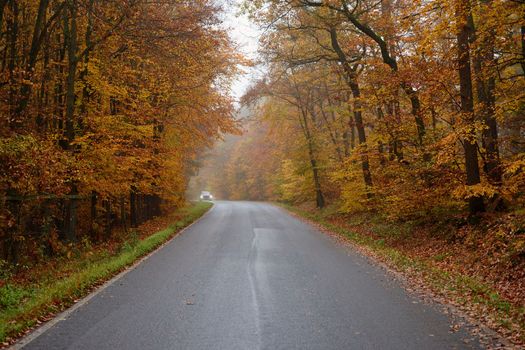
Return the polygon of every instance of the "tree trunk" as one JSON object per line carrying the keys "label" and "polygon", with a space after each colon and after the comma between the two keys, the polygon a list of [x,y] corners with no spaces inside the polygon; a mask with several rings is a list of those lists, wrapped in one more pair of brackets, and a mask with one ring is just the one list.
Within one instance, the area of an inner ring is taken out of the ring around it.
{"label": "tree trunk", "polygon": [[105,215],[105,238],[107,241],[111,237],[112,225],[112,219],[111,204],[111,200],[109,197],[104,201]]}
{"label": "tree trunk", "polygon": [[[358,19],[354,13],[345,5],[342,11],[348,20],[359,30],[378,44],[383,62],[388,65],[393,72],[397,73],[399,70],[396,58],[391,54],[389,46],[383,37],[378,34],[369,26]],[[411,113],[415,119],[417,130],[419,144],[422,145],[426,131],[424,121],[421,115],[421,106],[418,92],[406,81],[401,81],[400,86],[410,99],[411,105]]]}
{"label": "tree trunk", "polygon": [[91,214],[91,235],[92,239],[94,239],[98,238],[97,235],[97,230],[95,229],[97,225],[97,206],[98,196],[96,191],[92,191],[91,198],[91,206],[90,210]]}
{"label": "tree trunk", "polygon": [[137,193],[136,197],[137,203],[136,201],[137,209],[137,213],[136,211],[137,217],[137,224],[140,225],[143,223],[143,196],[141,193]]}
{"label": "tree trunk", "polygon": [[[326,126],[329,136],[330,140],[332,143],[336,152],[337,158],[337,159],[341,164],[343,161],[343,151],[342,151],[338,141],[339,139],[337,132],[337,130],[333,130],[332,125],[331,127],[330,122],[328,119],[327,114],[324,108],[322,101],[319,104],[320,111]],[[312,108],[311,114],[315,113],[314,108]]]}
{"label": "tree trunk", "polygon": [[313,140],[308,122],[307,111],[301,108],[300,110],[302,121],[301,123],[307,143],[308,151],[309,158],[314,181],[314,186],[316,194],[316,204],[318,208],[323,208],[325,205],[325,201],[324,196],[322,192],[320,181],[319,171],[318,170],[317,161],[315,157],[315,153]]}
{"label": "tree trunk", "polygon": [[[9,88],[10,102],[10,125],[12,129],[16,129],[19,126],[20,122],[19,118],[13,113],[13,105],[16,99],[16,88],[15,69],[17,62],[16,60],[17,56],[17,42],[19,33],[18,32],[18,18],[19,10],[17,1],[11,1],[12,20],[10,22],[10,31],[11,35],[9,39],[9,60],[8,64],[9,74],[10,90]],[[7,52],[7,46],[6,49]]]}
{"label": "tree trunk", "polygon": [[9,0],[0,0],[0,33],[3,27],[3,17],[5,9],[6,6]]}
{"label": "tree trunk", "polygon": [[[457,35],[458,49],[458,70],[460,83],[461,109],[465,121],[470,124],[474,122],[474,108],[472,82],[470,60],[470,46],[469,39],[472,29],[469,25],[468,20],[470,9],[470,0],[457,0],[457,9],[458,31]],[[463,144],[465,153],[466,183],[469,187],[480,183],[480,176],[477,149],[476,136],[474,131],[469,131],[463,140]],[[469,204],[470,214],[473,215],[485,211],[483,199],[482,195],[477,195],[469,197]]]}
{"label": "tree trunk", "polygon": [[523,72],[524,75],[525,73],[525,26],[521,26],[521,65],[521,69]]}
{"label": "tree trunk", "polygon": [[[355,141],[356,137],[355,132],[355,122],[353,118],[353,112],[351,106],[349,102],[351,97],[351,93],[347,93],[346,99],[347,103],[346,102],[348,113],[349,113],[347,125],[350,133],[350,148],[352,151],[355,147]],[[347,153],[346,156],[349,156],[350,152]]]}
{"label": "tree trunk", "polygon": [[72,185],[66,207],[66,213],[64,233],[66,241],[71,242],[75,242],[77,239],[76,235],[77,217],[78,197],[77,199],[78,194],[78,190],[76,185]]}
{"label": "tree trunk", "polygon": [[356,137],[355,132],[355,123],[352,116],[350,116],[348,121],[351,133],[350,142],[350,146],[351,150],[355,149],[355,141]]}
{"label": "tree trunk", "polygon": [[[398,131],[391,132],[392,142],[392,147],[391,147],[393,155],[395,155],[395,159],[399,162],[404,162],[403,144],[399,139]],[[399,102],[396,95],[396,99],[387,103],[387,108],[388,114],[394,118],[394,123],[401,123],[400,114]]]}
{"label": "tree trunk", "polygon": [[354,97],[354,119],[358,135],[359,144],[361,148],[360,150],[361,154],[361,162],[363,174],[364,182],[367,188],[366,187],[367,196],[371,198],[371,194],[370,190],[373,186],[372,177],[371,177],[369,161],[367,149],[367,143],[366,136],[363,119],[362,118],[362,107],[360,99],[360,90],[359,86],[357,82],[350,82],[350,86],[352,93]]}
{"label": "tree trunk", "polygon": [[[382,166],[386,165],[386,159],[384,154],[385,150],[384,144],[383,141],[379,140],[378,143],[378,151],[380,162],[380,163]],[[384,115],[381,106],[380,106],[376,108],[376,112],[377,114],[378,120],[382,121],[384,119]]]}
{"label": "tree trunk", "polygon": [[340,62],[342,65],[346,75],[346,81],[352,92],[354,104],[353,105],[354,122],[357,130],[361,156],[361,160],[364,182],[365,183],[367,196],[371,198],[371,193],[370,191],[373,185],[368,157],[366,135],[362,115],[362,108],[360,90],[355,73],[349,63],[344,52],[340,46],[338,41],[336,27],[330,28],[331,44],[338,57]]}
{"label": "tree trunk", "polygon": [[[481,105],[480,111],[486,128],[482,132],[482,142],[484,150],[484,164],[483,168],[489,179],[493,185],[500,186],[502,181],[501,165],[500,163],[498,139],[498,127],[495,112],[495,77],[491,72],[487,72],[483,69],[492,64],[496,65],[494,53],[494,33],[477,33],[474,24],[473,16],[469,13],[469,24],[472,28],[470,41],[477,45],[473,59],[473,63],[478,101]],[[482,6],[486,6],[488,1],[483,1]]]}
{"label": "tree trunk", "polygon": [[[82,129],[84,128],[84,119],[87,114],[87,104],[89,99],[90,93],[90,88],[88,84],[87,78],[89,71],[89,64],[90,54],[89,49],[84,55],[84,66],[81,72],[79,77],[82,82],[83,86],[82,95],[82,99],[80,107],[80,112],[81,116],[79,120],[79,128]],[[91,38],[93,29],[93,8],[94,0],[89,0],[87,11],[87,26],[85,36],[85,43],[88,48],[92,46],[92,42]]]}
{"label": "tree trunk", "polygon": [[68,59],[68,73],[66,83],[66,117],[65,134],[68,149],[75,136],[75,124],[74,120],[75,104],[75,90],[76,74],[78,62],[77,51],[77,28],[76,23],[77,7],[76,0],[69,0],[68,5],[69,5],[70,19],[68,26],[68,18],[65,19],[64,33],[66,38]]}
{"label": "tree trunk", "polygon": [[138,226],[137,213],[136,192],[136,188],[132,185],[130,192],[130,224],[131,228],[135,228]]}
{"label": "tree trunk", "polygon": [[125,200],[124,196],[120,196],[120,214],[121,226],[123,227],[125,232],[127,232],[127,217],[125,205]]}
{"label": "tree trunk", "polygon": [[[26,80],[31,82],[39,51],[42,44],[46,13],[49,4],[49,0],[41,0],[39,4],[37,15],[33,32],[32,40],[28,60],[26,67]],[[19,104],[16,113],[18,116],[24,111],[28,104],[30,96],[32,85],[31,83],[24,83],[21,88],[21,95]]]}

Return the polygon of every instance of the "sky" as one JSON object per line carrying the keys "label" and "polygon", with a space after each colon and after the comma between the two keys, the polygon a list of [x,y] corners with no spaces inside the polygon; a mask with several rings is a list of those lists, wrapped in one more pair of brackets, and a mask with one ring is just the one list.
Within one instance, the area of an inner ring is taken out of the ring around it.
{"label": "sky", "polygon": [[[236,42],[240,50],[248,58],[253,59],[257,59],[258,39],[260,35],[260,31],[256,25],[249,19],[247,15],[240,13],[239,6],[244,0],[224,0],[225,15],[224,22],[224,26],[228,29],[230,37]],[[239,76],[234,82],[232,86],[232,94],[235,100],[239,100],[250,85],[260,74],[260,68],[256,67],[244,67],[245,74]]]}

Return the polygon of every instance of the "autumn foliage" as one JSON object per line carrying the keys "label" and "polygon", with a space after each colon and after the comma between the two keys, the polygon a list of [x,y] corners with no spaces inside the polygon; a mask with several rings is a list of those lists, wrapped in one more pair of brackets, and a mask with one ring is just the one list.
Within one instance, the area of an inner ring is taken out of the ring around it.
{"label": "autumn foliage", "polygon": [[525,38],[525,7],[522,2],[493,0],[416,1],[411,0],[349,1],[267,0],[246,3],[246,9],[266,30],[261,40],[261,51],[269,72],[245,97],[245,104],[251,108],[250,136],[236,146],[227,166],[229,178],[223,181],[230,197],[281,200],[297,203],[315,202],[319,208],[334,202],[344,214],[374,209],[393,219],[444,218],[468,212],[472,215],[509,209],[523,211],[525,182],[525,128]]}
{"label": "autumn foliage", "polygon": [[2,206],[0,212],[0,258],[15,262],[24,254],[36,257],[58,251],[61,244],[87,238],[95,240],[108,239],[115,224],[127,228],[162,212],[162,207],[182,204],[188,178],[194,170],[196,157],[222,134],[236,130],[227,89],[239,58],[233,52],[232,45],[219,19],[221,8],[212,0],[183,1],[179,0],[157,1],[131,0],[0,0],[0,193]]}

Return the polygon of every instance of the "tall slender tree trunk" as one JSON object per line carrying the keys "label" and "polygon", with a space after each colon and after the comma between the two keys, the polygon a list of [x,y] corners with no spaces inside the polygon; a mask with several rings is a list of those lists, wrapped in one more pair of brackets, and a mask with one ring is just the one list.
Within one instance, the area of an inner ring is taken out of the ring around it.
{"label": "tall slender tree trunk", "polygon": [[72,183],[71,188],[69,193],[69,197],[66,202],[66,213],[64,225],[64,236],[67,242],[75,242],[77,239],[76,230],[78,218],[77,219],[78,199],[78,189],[76,185]]}
{"label": "tall slender tree trunk", "polygon": [[138,227],[137,206],[137,190],[135,186],[131,186],[130,191],[130,198],[129,202],[130,206],[130,228],[134,228]]}
{"label": "tall slender tree trunk", "polygon": [[[352,151],[355,147],[355,121],[354,121],[352,108],[350,103],[346,103],[348,112],[348,117],[347,126],[350,134],[349,139],[349,147]],[[346,101],[349,101],[351,97],[351,93],[349,92],[346,97]],[[351,155],[350,154],[349,150],[346,155],[347,156]]]}
{"label": "tall slender tree trunk", "polygon": [[49,66],[50,61],[49,44],[47,42],[44,48],[43,59],[43,63],[42,67],[43,71],[42,79],[40,83],[40,89],[38,95],[38,112],[36,118],[37,127],[38,127],[40,131],[45,132],[49,127],[49,119],[47,111],[48,105],[48,98],[49,94],[48,89],[48,83],[51,77],[51,70]]}
{"label": "tall slender tree trunk", "polygon": [[[82,82],[83,86],[82,95],[82,99],[80,107],[80,112],[81,116],[79,120],[79,128],[83,130],[84,124],[84,118],[86,117],[88,110],[87,106],[90,94],[90,88],[87,79],[89,72],[89,68],[90,52],[86,52],[84,56],[84,66],[81,72],[79,77]],[[85,39],[86,47],[91,47],[92,45],[93,19],[93,10],[94,0],[89,0],[87,11],[87,26],[85,35]]]}
{"label": "tall slender tree trunk", "polygon": [[[478,101],[481,105],[480,111],[486,128],[482,132],[482,142],[484,150],[484,164],[483,168],[492,184],[497,186],[501,185],[502,179],[498,140],[498,126],[495,114],[495,78],[493,73],[487,71],[487,66],[491,64],[496,65],[494,53],[494,43],[495,35],[493,32],[485,33],[478,33],[472,14],[469,14],[469,24],[472,29],[470,41],[477,46],[473,56],[473,66],[475,75],[476,87]],[[490,4],[491,0],[484,0],[481,5],[483,11]]]}
{"label": "tall slender tree trunk", "polygon": [[315,156],[315,150],[313,138],[309,125],[307,111],[302,108],[300,108],[301,117],[302,121],[301,123],[306,140],[307,141],[308,153],[312,171],[316,196],[316,204],[318,208],[323,208],[325,205],[325,201],[321,186],[317,160]]}
{"label": "tall slender tree trunk", "polygon": [[352,116],[350,116],[348,122],[351,134],[350,137],[350,147],[352,150],[355,149],[355,142],[356,138],[355,131],[355,121],[354,121]]}
{"label": "tall slender tree trunk", "polygon": [[[469,24],[470,4],[470,0],[457,0],[456,16],[458,23],[457,35],[458,51],[458,70],[460,83],[461,109],[463,117],[467,124],[472,124],[474,121],[474,105],[471,70],[470,59],[470,45],[469,40],[472,30]],[[464,136],[463,141],[465,156],[466,178],[466,183],[469,187],[480,183],[480,173],[479,169],[476,136],[475,131],[467,131],[467,135]],[[469,196],[469,210],[472,215],[485,211],[483,199],[481,195]]]}
{"label": "tall slender tree trunk", "polygon": [[[391,62],[397,62],[397,55],[395,49],[396,45],[395,40],[395,27],[392,20],[392,0],[381,0],[381,11],[385,26],[384,25],[385,36],[384,40],[388,49],[388,54],[391,58]],[[421,145],[425,134],[425,126],[422,119],[420,117],[420,105],[419,98],[417,95],[410,97],[414,93],[408,92],[411,102],[412,114],[414,114],[418,132],[418,140]],[[386,106],[388,114],[393,118],[398,125],[401,123],[400,116],[400,104],[399,87],[397,86],[391,92],[393,97],[387,101]],[[403,147],[402,143],[399,139],[397,130],[390,134],[392,135],[391,147],[392,153],[398,161],[403,161],[404,157],[403,152]],[[398,68],[397,64],[391,64],[390,66],[392,70],[397,72]],[[380,105],[379,110],[383,115],[381,106]],[[405,91],[408,88],[413,90],[409,87],[404,87]]]}
{"label": "tall slender tree trunk", "polygon": [[524,75],[525,73],[525,26],[521,26],[520,30],[521,32],[521,69],[523,72]]}
{"label": "tall slender tree trunk", "polygon": [[483,119],[486,127],[482,132],[482,139],[485,152],[484,169],[491,182],[496,185],[501,185],[502,179],[501,165],[499,152],[498,131],[498,126],[495,114],[495,98],[494,93],[495,85],[495,81],[494,77],[490,77],[484,82],[477,78],[478,94],[478,99],[483,105],[482,109]]}
{"label": "tall slender tree trunk", "polygon": [[76,73],[78,64],[77,49],[78,42],[77,41],[77,26],[76,22],[77,10],[77,4],[76,0],[70,0],[68,1],[70,17],[69,26],[67,17],[65,23],[65,34],[67,45],[68,67],[68,71],[66,83],[66,107],[65,134],[68,147],[69,147],[75,136],[75,122],[74,118],[75,106],[75,97],[76,99],[75,91]]}
{"label": "tall slender tree trunk", "polygon": [[[379,140],[378,143],[377,148],[378,146],[378,151],[380,162],[380,163],[383,167],[386,163],[386,159],[384,154],[385,150],[384,144],[383,141]],[[382,121],[384,118],[384,114],[380,105],[376,109],[377,117],[379,121]]]}
{"label": "tall slender tree trunk", "polygon": [[55,71],[54,88],[54,95],[55,117],[53,121],[53,129],[63,130],[64,108],[64,92],[63,94],[64,84],[63,78],[64,72],[64,64],[62,64],[64,62],[66,53],[67,41],[65,37],[57,34],[56,39],[58,46],[55,53],[55,61],[61,64],[55,65],[56,73]]}
{"label": "tall slender tree trunk", "polygon": [[366,193],[369,198],[372,196],[371,191],[373,185],[368,155],[366,135],[362,115],[362,107],[360,99],[361,95],[359,86],[357,82],[351,82],[349,83],[354,99],[354,119],[356,126],[360,148],[361,158],[361,163],[363,175],[364,182],[366,186]]}
{"label": "tall slender tree trunk", "polygon": [[[390,133],[392,138],[391,147],[392,153],[397,161],[402,162],[404,161],[403,144],[399,138],[398,131],[394,131]],[[396,95],[396,99],[387,103],[386,107],[389,115],[394,118],[394,122],[400,124],[401,122],[400,117],[400,113],[399,102]]]}
{"label": "tall slender tree trunk", "polygon": [[[334,130],[330,124],[330,122],[327,116],[327,114],[324,108],[322,101],[319,103],[320,113],[326,125],[330,140],[332,143],[334,147],[337,156],[337,160],[341,163],[343,162],[343,152],[339,144],[339,136],[337,133],[337,129]],[[311,114],[315,114],[315,109],[313,106],[311,109]]]}
{"label": "tall slender tree trunk", "polygon": [[91,199],[90,204],[91,204],[90,208],[91,220],[91,226],[90,230],[91,232],[91,236],[93,240],[98,239],[98,233],[96,229],[97,225],[97,209],[98,195],[96,191],[92,189],[91,195]]}
{"label": "tall slender tree trunk", "polygon": [[5,8],[9,0],[0,0],[0,33],[3,27],[3,20],[4,16]]}
{"label": "tall slender tree trunk", "polygon": [[[34,72],[33,71],[35,67],[42,42],[47,9],[49,4],[49,0],[41,0],[39,4],[37,15],[35,22],[30,50],[28,60],[26,67],[26,80],[31,81]],[[28,104],[30,97],[32,83],[24,83],[21,88],[20,99],[16,113],[19,115],[24,111]]]}
{"label": "tall slender tree trunk", "polygon": [[369,198],[372,196],[371,191],[373,185],[368,155],[366,135],[362,115],[361,95],[359,85],[357,81],[357,78],[348,61],[346,55],[340,46],[338,41],[336,27],[330,28],[331,43],[332,47],[336,53],[346,75],[346,79],[348,86],[349,86],[353,96],[353,113],[355,126],[357,130],[361,156],[361,162],[364,182],[366,187],[366,193]]}
{"label": "tall slender tree trunk", "polygon": [[[75,92],[76,72],[78,63],[77,50],[77,25],[76,21],[77,11],[77,0],[69,0],[68,3],[70,18],[69,21],[66,15],[64,29],[65,40],[67,44],[68,72],[66,82],[66,104],[65,137],[64,148],[68,150],[72,149],[71,145],[74,140],[75,136],[74,114],[75,110]],[[70,177],[71,187],[71,194],[74,195],[78,194],[76,179],[72,176]],[[70,229],[72,237],[75,237],[76,221],[71,223],[73,225]]]}
{"label": "tall slender tree trunk", "polygon": [[16,98],[17,91],[16,90],[16,83],[15,70],[17,62],[17,46],[19,26],[18,19],[19,10],[17,1],[11,1],[12,18],[9,24],[10,26],[10,32],[11,34],[9,38],[9,61],[8,65],[10,86],[9,92],[11,112],[10,115],[10,124],[12,129],[15,129],[19,126],[20,122],[19,118],[14,114],[14,108],[13,108]]}
{"label": "tall slender tree trunk", "polygon": [[[389,66],[391,70],[397,74],[400,71],[395,57],[392,53],[388,44],[383,37],[376,32],[369,26],[356,17],[356,14],[350,10],[348,6],[344,6],[341,11],[346,17],[357,29],[370,38],[377,44],[380,50],[382,61]],[[400,84],[401,89],[406,93],[411,103],[411,113],[413,116],[416,124],[419,144],[422,145],[426,134],[426,130],[421,110],[421,104],[418,91],[413,88],[407,80],[402,80]],[[428,160],[429,156],[425,154],[424,159]]]}

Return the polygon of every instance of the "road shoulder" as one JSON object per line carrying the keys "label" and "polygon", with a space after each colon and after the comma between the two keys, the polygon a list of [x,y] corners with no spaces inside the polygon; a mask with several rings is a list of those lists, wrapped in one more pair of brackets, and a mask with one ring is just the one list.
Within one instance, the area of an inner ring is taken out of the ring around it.
{"label": "road shoulder", "polygon": [[467,329],[473,335],[480,338],[483,345],[491,349],[522,349],[523,344],[510,329],[501,327],[501,317],[508,317],[504,310],[494,309],[494,300],[470,297],[479,293],[480,289],[489,294],[494,292],[480,281],[474,281],[471,277],[440,270],[433,262],[412,258],[394,247],[386,245],[384,241],[360,234],[335,223],[329,221],[314,212],[308,211],[292,206],[280,203],[272,203],[277,207],[281,208],[293,216],[310,224],[329,237],[339,245],[359,253],[388,272],[410,293],[416,294],[419,298],[429,303],[438,304],[444,312],[453,316],[457,321],[451,327],[451,333],[462,327],[468,325]]}

